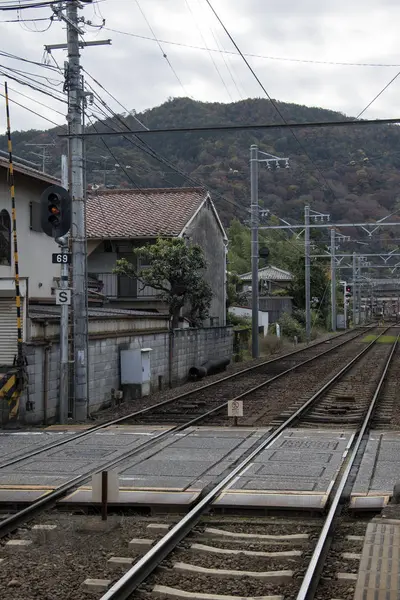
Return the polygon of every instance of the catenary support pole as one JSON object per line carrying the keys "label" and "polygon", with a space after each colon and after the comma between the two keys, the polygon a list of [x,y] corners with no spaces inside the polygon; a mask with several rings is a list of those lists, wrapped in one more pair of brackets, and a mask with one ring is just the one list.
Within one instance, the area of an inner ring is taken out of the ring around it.
{"label": "catenary support pole", "polygon": [[307,204],[304,209],[305,237],[305,301],[306,323],[306,338],[308,344],[310,342],[311,332],[311,302],[310,279],[310,209]]}
{"label": "catenary support pole", "polygon": [[336,262],[335,255],[336,233],[333,227],[331,230],[331,317],[332,321],[331,325],[332,327],[332,331],[336,331],[337,326],[336,319]]}
{"label": "catenary support pole", "polygon": [[344,315],[344,328],[347,329],[347,299],[346,292],[347,282],[343,282],[343,297]]}
{"label": "catenary support pole", "polygon": [[258,241],[259,212],[258,201],[258,146],[252,145],[250,149],[250,166],[251,188],[251,252],[252,274],[252,358],[258,358],[259,354],[259,335],[258,331],[259,327],[258,322],[259,287],[258,272],[258,262],[259,258]]}
{"label": "catenary support pole", "polygon": [[352,267],[352,303],[353,323],[353,327],[355,327],[357,323],[356,322],[357,309],[356,308],[357,295],[356,284],[356,254],[357,253],[353,252]]}
{"label": "catenary support pole", "polygon": [[78,0],[70,0],[67,4],[67,39],[68,59],[66,79],[68,94],[68,118],[70,138],[69,146],[71,167],[70,191],[72,198],[72,224],[71,228],[72,246],[72,265],[74,329],[75,397],[74,416],[75,420],[85,420],[87,413],[87,371],[86,338],[87,318],[86,305],[87,283],[85,279],[85,226],[84,211],[82,115],[83,92],[82,88],[80,68],[78,17]]}
{"label": "catenary support pole", "polygon": [[[61,304],[60,335],[60,401],[59,420],[61,424],[67,423],[68,413],[69,372],[69,366],[68,362],[69,358],[68,340],[69,326],[69,306],[66,304]],[[68,179],[68,159],[66,155],[62,155],[61,160],[61,185],[67,190],[69,186]],[[61,271],[60,289],[67,289],[69,280],[68,264],[62,262]],[[66,236],[62,241],[65,242],[60,244],[62,253],[68,253],[68,241]]]}
{"label": "catenary support pole", "polygon": [[361,324],[361,316],[362,310],[361,303],[362,305],[361,298],[361,257],[357,257],[357,267],[356,271],[357,283],[357,321],[360,326]]}

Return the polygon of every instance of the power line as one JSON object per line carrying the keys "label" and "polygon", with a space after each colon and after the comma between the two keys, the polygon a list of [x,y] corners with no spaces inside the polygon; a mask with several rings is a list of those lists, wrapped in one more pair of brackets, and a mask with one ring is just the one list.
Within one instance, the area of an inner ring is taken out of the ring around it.
{"label": "power line", "polygon": [[[140,187],[136,182],[130,175],[124,167],[120,166],[121,169],[137,190],[138,190],[142,191]],[[120,162],[115,155],[106,142],[100,137],[101,140],[103,144],[111,156],[116,162]],[[90,116],[88,114],[88,117],[93,128],[98,132],[98,131]]]}
{"label": "power line", "polygon": [[315,169],[320,175],[325,183],[326,187],[330,190],[334,197],[336,197],[335,192],[325,177],[323,173],[315,163],[308,153],[305,147],[291,128],[282,112],[277,104],[268,92],[244,55],[236,42],[215,10],[210,0],[205,0],[231,42],[239,53],[246,65],[257,82],[271,103],[275,110],[282,120],[288,127],[293,137],[308,158],[311,164],[313,164]]}
{"label": "power line", "polygon": [[21,23],[34,22],[38,22],[47,21],[51,19],[51,17],[42,17],[44,18],[40,18],[20,19],[16,19],[0,20],[0,24],[3,23]]}
{"label": "power line", "polygon": [[[327,61],[279,57],[249,53],[244,53],[244,56],[251,58],[259,58],[273,61],[277,61],[323,65],[360,67],[389,68],[400,67],[400,64],[396,63],[369,63],[349,62]],[[231,55],[240,56],[239,53],[223,49],[221,50],[214,48],[188,44],[152,37],[142,35],[107,27],[104,27],[104,30],[131,37],[156,42],[158,41],[164,44],[193,49],[212,52],[216,53],[220,52]]]}
{"label": "power line", "polygon": [[400,70],[381,90],[369,103],[357,116],[356,119],[360,118],[360,116],[366,112],[370,107],[386,90],[399,76],[400,74]]}
{"label": "power line", "polygon": [[47,104],[47,105],[29,96],[14,88],[8,87],[8,89],[18,94],[23,97],[28,99],[36,103],[41,106],[45,107],[45,108],[54,112],[64,117],[65,119],[65,114],[51,107]]}
{"label": "power line", "polygon": [[232,95],[231,95],[226,83],[210,50],[208,50],[207,45],[199,24],[198,23],[196,18],[189,4],[188,0],[185,0],[186,7],[190,14],[194,22],[203,42],[207,49],[211,60],[218,75],[224,87],[231,102],[233,101]]}
{"label": "power line", "polygon": [[[82,71],[86,73],[100,88],[104,91],[127,113],[131,116],[132,116],[134,120],[140,124],[144,129],[148,130],[149,128],[138,119],[135,114],[133,114],[110,92],[96,79],[86,70],[82,67]],[[87,84],[93,92],[94,91],[92,87],[86,82],[86,86]]]}
{"label": "power line", "polygon": [[[387,125],[400,123],[400,117],[398,118],[376,119],[369,119],[357,121],[353,120],[346,120],[315,122],[293,123],[272,123],[268,124],[262,123],[235,125],[215,125],[192,127],[162,128],[147,130],[128,130],[123,132],[105,133],[101,135],[138,135],[174,133],[192,133],[222,131],[238,131],[261,130],[284,129],[308,129],[317,128],[315,129],[330,127],[334,128],[347,126],[360,127],[375,125]],[[82,137],[92,137],[97,134],[87,133]],[[61,137],[70,137],[67,135],[61,134]]]}
{"label": "power line", "polygon": [[[61,125],[50,119],[49,118],[42,115],[22,104],[21,104],[15,100],[13,100],[9,98],[10,101],[22,108],[39,117],[49,122],[57,127],[65,127],[65,125]],[[1,93],[0,94],[3,98],[5,98],[5,94]]]}
{"label": "power line", "polygon": [[[209,26],[212,36],[215,42],[219,52],[222,57],[223,61],[232,81],[235,87],[240,98],[242,99],[243,97],[241,93],[231,70],[228,63],[224,52],[221,51],[221,46],[218,39],[217,35],[215,34],[212,26]],[[198,4],[202,9],[202,6],[200,0],[198,0]]]}
{"label": "power line", "polygon": [[182,88],[186,96],[189,96],[183,84],[174,68],[171,63],[160,42],[157,38],[145,14],[140,5],[138,0],[135,0],[138,7],[142,15],[152,34],[154,39],[156,40],[160,50],[162,54],[178,82]]}
{"label": "power line", "polygon": [[34,8],[41,8],[45,7],[50,6],[54,4],[54,0],[47,0],[49,1],[36,2],[36,3],[12,5],[11,4],[7,6],[3,5],[0,4],[0,11],[7,11],[27,9]]}
{"label": "power line", "polygon": [[[165,165],[185,179],[198,187],[199,186],[206,189],[206,186],[178,168],[170,161],[158,153],[148,144],[137,135],[135,136],[140,144],[135,144],[131,138],[123,136],[123,132],[119,132],[114,130],[116,134],[122,135],[129,143],[159,162]],[[95,96],[101,103],[124,128],[129,132],[129,127],[125,121],[107,105],[105,101],[89,85]],[[226,198],[216,190],[212,192],[217,195],[225,202],[230,204],[236,208],[236,209],[244,212],[245,210],[242,206]],[[147,132],[151,131],[135,117],[134,118],[145,127]],[[88,72],[87,74],[100,85]],[[122,105],[121,105],[126,112],[130,112]],[[106,122],[104,125],[112,129]],[[101,86],[106,92],[110,94],[103,86]],[[113,135],[110,133],[106,132],[106,135]],[[100,109],[103,114],[105,113]]]}

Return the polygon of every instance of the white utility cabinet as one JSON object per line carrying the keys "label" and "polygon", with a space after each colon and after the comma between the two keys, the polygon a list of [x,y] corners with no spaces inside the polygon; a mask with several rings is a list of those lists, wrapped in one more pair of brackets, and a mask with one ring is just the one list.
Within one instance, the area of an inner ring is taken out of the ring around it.
{"label": "white utility cabinet", "polygon": [[132,386],[135,390],[134,396],[146,396],[150,394],[151,370],[151,365],[150,354],[152,350],[151,348],[141,348],[139,349],[129,349],[120,351],[121,383],[122,386]]}

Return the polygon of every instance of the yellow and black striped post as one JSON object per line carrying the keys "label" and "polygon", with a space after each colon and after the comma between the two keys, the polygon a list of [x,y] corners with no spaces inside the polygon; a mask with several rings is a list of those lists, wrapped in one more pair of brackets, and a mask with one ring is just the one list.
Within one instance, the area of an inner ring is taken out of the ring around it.
{"label": "yellow and black striped post", "polygon": [[19,265],[17,236],[16,215],[15,190],[13,164],[10,118],[9,108],[8,85],[5,81],[5,95],[7,126],[7,135],[9,159],[8,182],[10,190],[12,210],[12,227],[15,285],[16,312],[17,314],[17,350],[16,365],[18,370],[16,385],[17,389],[9,399],[9,417],[14,419],[18,417],[19,407],[19,399],[24,386],[25,376],[25,367],[23,353],[22,321],[21,316],[21,301],[20,288]]}

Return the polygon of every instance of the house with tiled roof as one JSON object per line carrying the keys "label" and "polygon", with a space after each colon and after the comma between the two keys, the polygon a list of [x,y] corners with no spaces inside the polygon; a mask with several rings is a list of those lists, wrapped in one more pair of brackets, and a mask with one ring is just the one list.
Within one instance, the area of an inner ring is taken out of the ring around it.
{"label": "house with tiled roof", "polygon": [[[165,312],[165,307],[158,298],[156,290],[142,284],[135,279],[114,274],[113,270],[118,259],[125,258],[131,261],[137,261],[132,252],[133,249],[155,240],[160,237],[168,238],[179,237],[185,238],[190,243],[198,244],[202,247],[208,266],[204,277],[212,287],[213,298],[210,310],[210,325],[226,325],[226,255],[227,237],[209,193],[201,188],[166,188],[161,189],[123,189],[119,190],[99,189],[88,193],[86,214],[87,219],[88,275],[101,283],[101,292],[114,306]],[[134,266],[138,271],[146,266],[143,262]]]}
{"label": "house with tiled roof", "polygon": [[[258,270],[258,275],[260,290],[266,293],[271,293],[277,289],[284,289],[292,282],[293,278],[292,274],[290,272],[271,265],[268,265]],[[249,272],[239,276],[243,283],[243,291],[251,290],[252,274],[253,273]]]}

